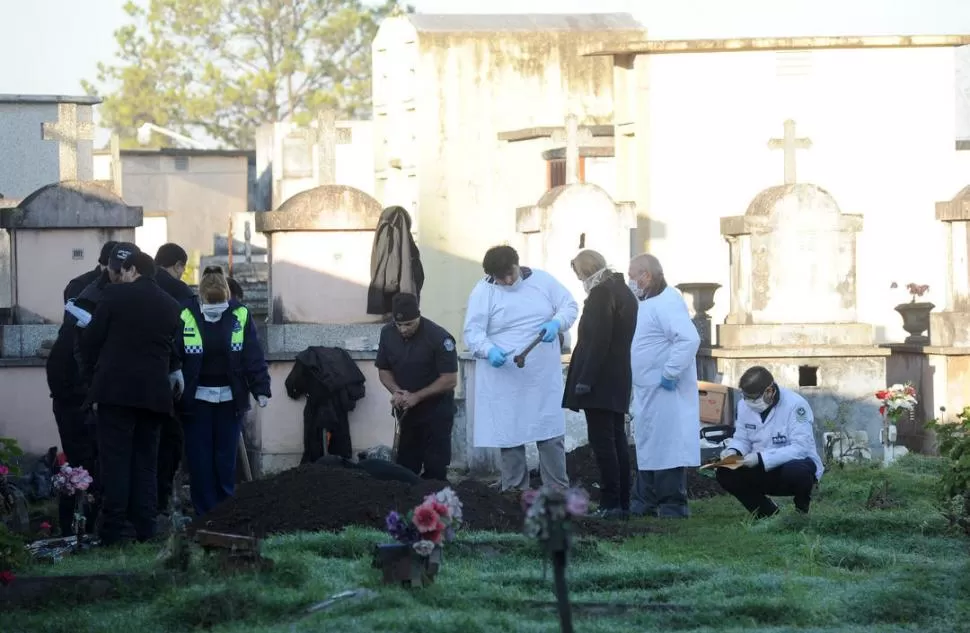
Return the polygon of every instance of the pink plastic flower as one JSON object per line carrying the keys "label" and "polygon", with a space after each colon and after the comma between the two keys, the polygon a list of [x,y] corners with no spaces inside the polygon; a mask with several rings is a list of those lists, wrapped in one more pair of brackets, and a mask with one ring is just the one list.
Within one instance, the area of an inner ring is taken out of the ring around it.
{"label": "pink plastic flower", "polygon": [[524,492],[521,497],[521,502],[524,510],[527,510],[533,505],[540,494],[539,490],[531,489]]}
{"label": "pink plastic flower", "polygon": [[413,522],[420,532],[424,533],[433,531],[439,529],[439,525],[441,521],[437,512],[429,505],[422,504],[415,509],[413,517]]}
{"label": "pink plastic flower", "polygon": [[39,529],[46,532],[46,531],[50,531],[52,526],[49,522],[45,521],[39,525]]}
{"label": "pink plastic flower", "polygon": [[12,571],[7,570],[0,572],[0,585],[4,586],[8,586],[14,581],[16,577]]}
{"label": "pink plastic flower", "polygon": [[9,474],[9,470],[8,466],[0,465],[0,476],[5,476]]}
{"label": "pink plastic flower", "polygon": [[568,513],[574,516],[580,516],[585,515],[588,510],[588,497],[583,491],[575,490],[570,490],[567,496],[566,503],[566,508]]}

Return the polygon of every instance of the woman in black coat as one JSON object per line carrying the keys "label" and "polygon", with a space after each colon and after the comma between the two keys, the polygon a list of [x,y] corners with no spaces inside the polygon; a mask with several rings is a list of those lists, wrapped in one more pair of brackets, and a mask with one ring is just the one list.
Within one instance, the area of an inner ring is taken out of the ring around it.
{"label": "woman in black coat", "polygon": [[601,476],[601,501],[597,515],[604,518],[627,518],[629,511],[631,473],[625,424],[625,415],[629,408],[632,381],[630,351],[637,320],[638,303],[621,274],[610,270],[601,254],[592,250],[582,250],[570,264],[588,294],[578,328],[578,342],[572,354],[566,380],[563,407],[574,411],[583,410],[587,420],[589,443],[595,455]]}

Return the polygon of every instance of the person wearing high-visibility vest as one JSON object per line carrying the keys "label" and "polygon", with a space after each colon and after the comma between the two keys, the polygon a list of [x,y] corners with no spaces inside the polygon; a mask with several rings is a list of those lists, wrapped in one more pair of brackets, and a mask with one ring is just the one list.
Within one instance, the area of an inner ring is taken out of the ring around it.
{"label": "person wearing high-visibility vest", "polygon": [[183,334],[181,343],[185,392],[180,402],[180,415],[184,426],[186,460],[189,472],[191,496],[197,516],[204,515],[234,493],[237,447],[244,417],[251,407],[251,399],[255,397],[260,407],[265,407],[271,397],[270,377],[254,323],[247,307],[231,297],[227,280],[221,268],[214,266],[205,268],[200,282],[198,297],[185,303],[182,310]]}

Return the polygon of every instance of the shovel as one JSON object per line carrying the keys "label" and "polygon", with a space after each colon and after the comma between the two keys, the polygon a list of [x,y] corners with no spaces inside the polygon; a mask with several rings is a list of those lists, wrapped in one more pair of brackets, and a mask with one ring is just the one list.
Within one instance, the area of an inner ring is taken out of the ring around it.
{"label": "shovel", "polygon": [[399,446],[400,438],[400,422],[405,416],[407,411],[403,409],[399,409],[396,407],[392,407],[392,415],[395,421],[394,432],[394,436],[392,450],[392,458],[396,463]]}

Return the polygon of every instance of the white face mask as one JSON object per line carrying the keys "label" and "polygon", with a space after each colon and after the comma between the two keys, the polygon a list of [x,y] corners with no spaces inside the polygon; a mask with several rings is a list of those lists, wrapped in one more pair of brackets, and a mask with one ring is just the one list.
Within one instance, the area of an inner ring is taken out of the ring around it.
{"label": "white face mask", "polygon": [[628,282],[628,286],[631,291],[638,299],[642,299],[644,291],[640,289],[636,281],[630,280]]}
{"label": "white face mask", "polygon": [[224,313],[228,308],[228,302],[225,302],[217,304],[200,304],[201,311],[204,318],[207,322],[215,323],[219,321]]}
{"label": "white face mask", "polygon": [[747,406],[757,413],[762,413],[768,408],[769,404],[765,402],[764,396],[760,396],[757,400],[751,401],[746,401]]}

